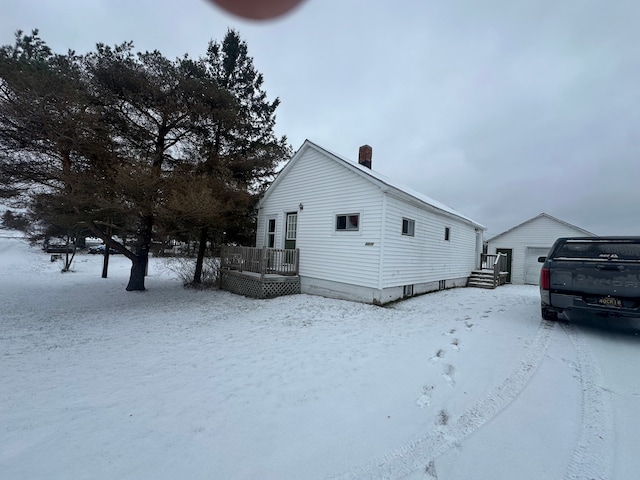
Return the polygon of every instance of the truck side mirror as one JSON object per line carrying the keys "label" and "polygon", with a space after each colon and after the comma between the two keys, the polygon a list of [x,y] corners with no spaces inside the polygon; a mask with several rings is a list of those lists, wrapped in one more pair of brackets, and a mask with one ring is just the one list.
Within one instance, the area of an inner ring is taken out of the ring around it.
{"label": "truck side mirror", "polygon": [[542,256],[538,257],[538,259],[539,264],[540,263],[544,263],[545,262],[547,257],[546,256]]}

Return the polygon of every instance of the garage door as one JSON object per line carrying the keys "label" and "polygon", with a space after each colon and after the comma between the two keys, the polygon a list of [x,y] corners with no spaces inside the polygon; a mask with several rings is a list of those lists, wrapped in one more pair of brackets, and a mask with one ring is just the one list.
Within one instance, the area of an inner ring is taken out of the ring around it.
{"label": "garage door", "polygon": [[525,276],[524,280],[526,284],[539,285],[539,277],[542,264],[538,262],[538,257],[547,255],[551,247],[527,247],[525,261]]}

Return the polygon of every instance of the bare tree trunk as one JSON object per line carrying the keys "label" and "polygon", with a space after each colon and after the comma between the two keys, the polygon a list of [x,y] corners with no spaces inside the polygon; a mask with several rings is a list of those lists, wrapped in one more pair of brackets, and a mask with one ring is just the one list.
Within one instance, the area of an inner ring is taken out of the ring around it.
{"label": "bare tree trunk", "polygon": [[148,260],[148,255],[142,255],[140,256],[136,256],[135,260],[132,260],[132,269],[131,267],[129,282],[126,288],[127,291],[145,291],[145,276]]}
{"label": "bare tree trunk", "polygon": [[206,247],[208,234],[208,229],[206,226],[201,229],[200,233],[200,237],[195,269],[193,283],[196,284],[202,284],[202,275],[204,256],[206,251]]}
{"label": "bare tree trunk", "polygon": [[109,259],[110,253],[110,247],[107,245],[105,245],[105,249],[103,255],[103,261],[102,278],[107,278],[108,274]]}
{"label": "bare tree trunk", "polygon": [[65,248],[65,255],[64,266],[62,270],[62,273],[67,272],[70,270],[71,262],[72,262],[76,252],[76,247],[74,242],[71,259],[69,256],[70,243],[70,239],[71,237],[69,232],[66,237]]}
{"label": "bare tree trunk", "polygon": [[68,249],[66,250],[65,257],[65,264],[63,270],[62,268],[62,273],[70,271],[71,264],[75,256],[75,246],[74,248],[71,256],[70,258]]}
{"label": "bare tree trunk", "polygon": [[[108,276],[109,257],[110,253],[110,246],[105,241],[105,247],[103,257],[103,261],[102,278],[107,278]],[[109,224],[106,230],[106,235],[111,239],[112,230],[111,223],[111,219],[109,219]]]}
{"label": "bare tree trunk", "polygon": [[145,278],[147,270],[148,258],[149,250],[151,242],[154,217],[150,215],[143,217],[138,235],[135,257],[131,258],[132,262],[132,269],[131,267],[129,282],[125,291],[145,291]]}

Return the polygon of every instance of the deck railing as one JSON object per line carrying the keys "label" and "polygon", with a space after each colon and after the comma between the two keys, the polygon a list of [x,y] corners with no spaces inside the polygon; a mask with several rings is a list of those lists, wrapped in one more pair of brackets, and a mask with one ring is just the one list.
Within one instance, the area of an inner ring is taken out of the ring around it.
{"label": "deck railing", "polygon": [[243,271],[256,273],[262,276],[266,274],[289,275],[297,275],[299,264],[299,249],[282,249],[234,246],[223,246],[221,250],[221,268],[231,270]]}
{"label": "deck railing", "polygon": [[507,255],[503,253],[499,253],[497,254],[481,254],[481,263],[480,268],[484,270],[493,270],[494,287],[506,283],[507,261]]}

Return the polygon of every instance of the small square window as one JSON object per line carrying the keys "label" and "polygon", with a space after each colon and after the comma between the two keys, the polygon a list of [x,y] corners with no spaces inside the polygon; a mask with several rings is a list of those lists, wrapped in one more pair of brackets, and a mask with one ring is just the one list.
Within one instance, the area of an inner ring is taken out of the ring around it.
{"label": "small square window", "polygon": [[445,241],[450,241],[450,227],[445,227],[445,233],[444,237]]}
{"label": "small square window", "polygon": [[341,231],[355,231],[359,230],[359,214],[342,214],[336,216],[336,230]]}
{"label": "small square window", "polygon": [[413,285],[405,285],[403,288],[403,297],[408,297],[413,296]]}
{"label": "small square window", "polygon": [[415,236],[415,221],[410,219],[404,218],[402,220],[402,235],[413,236]]}

